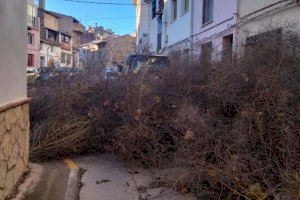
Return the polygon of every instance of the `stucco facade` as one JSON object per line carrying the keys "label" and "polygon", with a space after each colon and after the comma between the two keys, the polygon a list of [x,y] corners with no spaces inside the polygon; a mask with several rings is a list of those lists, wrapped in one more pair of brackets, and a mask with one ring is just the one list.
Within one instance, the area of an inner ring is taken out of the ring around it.
{"label": "stucco facade", "polygon": [[92,43],[88,43],[82,46],[80,55],[80,59],[84,67],[97,66],[115,66],[116,63],[121,64],[125,64],[129,56],[135,53],[136,42],[136,38],[129,35],[122,36],[117,36],[103,40],[95,41]]}
{"label": "stucco facade", "polygon": [[40,45],[40,53],[41,65],[44,66],[50,66],[52,65],[59,66],[61,53],[60,45],[59,41],[60,41],[58,29],[59,24],[58,23],[58,16],[54,15],[43,9],[39,8],[38,11],[38,16],[40,17],[41,23],[40,34],[41,32]]}
{"label": "stucco facade", "polygon": [[[155,1],[155,11],[156,9],[155,15],[152,11],[153,7],[153,2],[146,4],[144,0],[134,0],[133,3],[136,4],[136,16],[137,18],[136,22],[137,34],[137,49],[141,54],[141,51],[146,51],[148,53],[144,48],[148,48],[151,54],[161,53],[165,53],[173,49],[178,49],[182,50],[190,48],[190,39],[192,35],[192,30],[191,26],[192,20],[191,10],[190,7],[186,10],[181,9],[184,1],[180,0],[176,1],[177,10],[176,14],[176,18],[174,18],[173,7],[175,5],[172,5],[173,1],[167,0],[159,0]],[[162,39],[158,39],[159,36]]]}
{"label": "stucco facade", "polygon": [[264,32],[271,29],[275,29],[282,28],[283,30],[287,30],[292,29],[293,31],[300,32],[300,1],[290,0],[283,1],[277,0],[239,0],[238,8],[239,14],[239,19],[237,29],[237,42],[241,45],[245,44],[246,38]]}
{"label": "stucco facade", "polygon": [[64,15],[59,13],[55,14],[59,16],[59,29],[58,29],[60,32],[68,34],[71,38],[70,43],[69,45],[71,49],[70,50],[66,50],[62,47],[62,52],[68,54],[66,55],[71,55],[71,63],[65,62],[60,64],[62,65],[76,67],[82,67],[80,66],[79,57],[79,50],[81,42],[81,36],[83,35],[85,27],[75,18],[71,16]]}
{"label": "stucco facade", "polygon": [[26,79],[27,53],[27,1],[11,0],[0,0],[0,25],[1,29],[0,34],[0,42],[1,46],[0,51],[0,78],[1,82],[0,87],[0,168],[0,200],[3,200],[12,190],[22,175],[27,169],[29,149],[29,110],[26,85],[27,79]]}
{"label": "stucco facade", "polygon": [[[235,27],[237,20],[237,0],[213,0],[211,10],[212,8],[212,20],[208,23],[203,23],[203,19],[204,7],[203,9],[204,0],[156,0],[151,1],[137,0],[132,0],[136,5],[136,15],[137,19],[136,23],[137,33],[137,50],[141,52],[142,46],[146,46],[150,49],[150,53],[158,53],[167,54],[171,51],[184,52],[192,52],[197,54],[201,54],[201,45],[208,43],[211,43],[213,50],[212,58],[217,59],[222,59],[221,53],[228,49],[233,49],[234,43],[236,36],[235,31]],[[159,44],[159,33],[161,33],[161,48]],[[156,2],[156,8],[152,7]],[[153,8],[157,10],[153,13]]]}
{"label": "stucco facade", "polygon": [[194,0],[193,37],[194,51],[199,54],[201,54],[201,45],[211,42],[213,50],[213,54],[212,57],[214,60],[218,60],[222,59],[222,53],[233,47],[235,44],[235,40],[236,36],[235,31],[235,27],[237,20],[237,0],[213,0],[213,7],[212,20],[209,24],[204,24],[203,19],[203,0]]}
{"label": "stucco facade", "polygon": [[56,45],[43,41],[41,41],[40,56],[41,61],[41,65],[42,67],[46,67],[52,65],[49,63],[53,62],[54,66],[59,66],[60,63],[61,51],[60,45]]}
{"label": "stucco facade", "polygon": [[38,6],[34,4],[34,0],[28,0],[27,11],[27,20],[28,40],[27,49],[28,57],[27,66],[30,67],[40,67],[40,20],[37,16],[37,14]]}
{"label": "stucco facade", "polygon": [[67,67],[80,67],[79,55],[80,39],[85,29],[83,25],[76,19],[74,17],[46,10],[45,9],[42,4],[40,4],[39,13],[41,20],[41,62],[43,66],[51,66],[53,62],[54,66]]}

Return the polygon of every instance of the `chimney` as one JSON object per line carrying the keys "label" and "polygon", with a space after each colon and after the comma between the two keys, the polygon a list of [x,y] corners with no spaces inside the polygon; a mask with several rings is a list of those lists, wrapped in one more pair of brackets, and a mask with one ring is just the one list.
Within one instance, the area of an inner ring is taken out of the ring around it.
{"label": "chimney", "polygon": [[39,0],[39,8],[41,9],[45,9],[45,0]]}

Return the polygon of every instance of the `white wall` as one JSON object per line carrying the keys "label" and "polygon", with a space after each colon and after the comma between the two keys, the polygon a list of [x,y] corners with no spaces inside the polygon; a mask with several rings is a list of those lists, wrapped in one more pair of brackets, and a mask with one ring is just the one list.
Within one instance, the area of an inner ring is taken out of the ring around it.
{"label": "white wall", "polygon": [[[164,8],[163,18],[162,39],[162,48],[168,47],[189,38],[191,35],[191,9],[184,13],[183,14],[181,9],[183,0],[178,0],[177,5],[178,8],[177,13],[177,19],[174,21],[171,17],[172,9],[171,4],[171,0],[164,0],[165,3]],[[157,49],[157,33],[158,25],[157,16],[152,20],[152,10],[151,4],[146,6],[141,6],[142,0],[137,0],[137,8],[136,12],[137,18],[137,43],[142,37],[146,42],[148,39],[150,48],[150,52],[155,53]],[[148,38],[143,38],[145,34],[149,36]],[[157,1],[157,9],[159,8],[158,1]]]}
{"label": "white wall", "polygon": [[41,56],[45,57],[45,63],[47,67],[50,59],[53,59],[55,61],[55,65],[59,65],[60,61],[61,54],[61,50],[60,46],[58,46],[52,45],[52,52],[51,49],[51,45],[44,42],[40,44],[42,45],[41,46],[40,55]]}
{"label": "white wall", "polygon": [[[297,32],[300,32],[300,4],[296,3],[289,5],[294,0],[288,0],[282,3],[274,5],[273,4],[280,1],[278,0],[254,0],[250,1],[246,0],[240,0],[239,8],[240,18],[238,28],[238,35],[237,39],[239,43],[244,43],[246,37],[258,34],[258,33],[263,32],[271,28],[275,29],[278,28],[282,28],[291,29]],[[269,8],[262,9],[266,7]],[[252,13],[252,15],[248,15]]]}
{"label": "white wall", "polygon": [[214,48],[214,53],[213,57],[216,59],[220,58],[218,54],[224,49],[223,44],[223,37],[234,33],[234,28],[232,27],[236,24],[236,20],[235,13],[237,12],[236,3],[237,0],[214,0],[213,7],[213,21],[207,25],[203,25],[203,0],[194,0],[195,3],[194,8],[194,25],[193,32],[194,38],[195,47],[195,51],[201,53],[200,47],[196,45],[204,44],[211,41]]}
{"label": "white wall", "polygon": [[184,13],[182,11],[182,0],[178,0],[177,5],[177,19],[174,21],[172,17],[172,11],[171,0],[166,0],[165,3],[165,8],[164,19],[166,20],[167,24],[166,31],[167,41],[166,45],[169,46],[182,41],[190,37],[191,35],[191,0],[190,1],[190,7],[188,11]]}
{"label": "white wall", "polygon": [[26,98],[27,96],[26,76],[27,56],[27,34],[26,23],[27,5],[27,1],[13,0],[0,0],[0,46],[1,44],[0,53],[0,105],[9,103]]}
{"label": "white wall", "polygon": [[[147,35],[149,36],[150,24],[150,6],[148,5],[140,5],[143,4],[143,0],[137,0],[136,11],[136,29],[137,35],[136,40],[137,38],[137,45],[139,49],[139,45],[148,45],[149,41],[149,37],[143,37]],[[142,39],[142,44],[140,44],[140,42]]]}

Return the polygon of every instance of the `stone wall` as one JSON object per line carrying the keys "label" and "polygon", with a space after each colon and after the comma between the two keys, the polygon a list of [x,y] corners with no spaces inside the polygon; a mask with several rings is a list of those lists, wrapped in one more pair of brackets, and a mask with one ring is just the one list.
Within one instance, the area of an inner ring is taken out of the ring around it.
{"label": "stone wall", "polygon": [[0,200],[4,199],[14,187],[22,175],[27,169],[29,153],[29,107],[28,103],[27,103],[2,111],[0,109]]}

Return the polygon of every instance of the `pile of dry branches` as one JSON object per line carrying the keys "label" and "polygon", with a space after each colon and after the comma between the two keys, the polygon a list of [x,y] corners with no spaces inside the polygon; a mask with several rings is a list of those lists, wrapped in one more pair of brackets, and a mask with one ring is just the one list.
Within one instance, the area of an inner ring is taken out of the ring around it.
{"label": "pile of dry branches", "polygon": [[108,151],[113,152],[130,161],[134,161],[147,166],[164,167],[176,166],[187,170],[179,181],[186,189],[200,195],[205,191],[206,198],[253,199],[271,199],[288,197],[292,199],[300,199],[300,122],[300,68],[299,47],[290,48],[291,40],[296,44],[300,44],[298,37],[292,36],[284,41],[269,42],[273,46],[260,45],[247,48],[245,55],[222,62],[189,58],[190,62],[186,62],[186,58],[173,58],[170,68],[157,73],[130,74],[116,80],[104,81],[101,75],[102,71],[97,68],[84,71],[71,77],[61,75],[47,82],[36,82],[30,87],[32,131],[31,144],[31,159],[40,160],[95,151]]}

